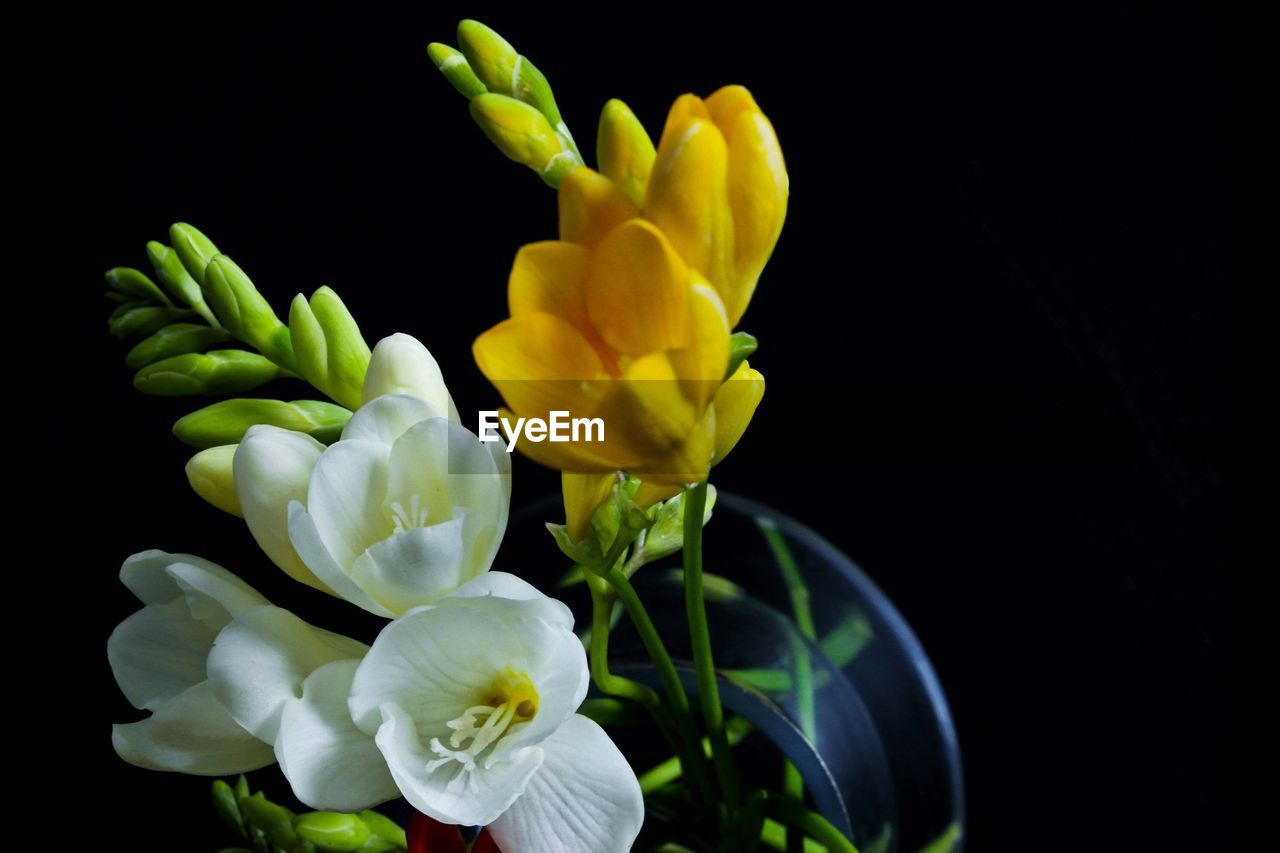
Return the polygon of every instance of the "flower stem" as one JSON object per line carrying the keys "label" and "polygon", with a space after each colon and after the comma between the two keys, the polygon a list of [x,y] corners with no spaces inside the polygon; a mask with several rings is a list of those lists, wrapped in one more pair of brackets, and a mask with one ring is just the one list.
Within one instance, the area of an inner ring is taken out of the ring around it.
{"label": "flower stem", "polygon": [[589,652],[589,666],[593,680],[598,688],[607,695],[628,699],[641,705],[652,715],[663,735],[675,749],[680,749],[680,739],[676,736],[677,727],[673,718],[655,691],[647,686],[626,678],[612,674],[608,669],[608,646],[612,600],[606,589],[601,590],[592,582],[592,628]]}
{"label": "flower stem", "polygon": [[767,815],[782,824],[799,829],[807,836],[825,847],[831,853],[858,853],[856,847],[833,825],[818,813],[789,798],[770,793],[760,792],[764,794],[765,810]]}
{"label": "flower stem", "polygon": [[728,743],[712,653],[703,590],[702,563],[702,532],[707,493],[707,480],[686,488],[684,514],[684,578],[686,609],[700,703],[712,749],[712,758],[725,804],[732,814],[739,801],[738,781]]}
{"label": "flower stem", "polygon": [[[622,603],[656,668],[673,711],[682,742],[680,749],[682,761],[689,770],[697,787],[709,803],[715,802],[705,758],[694,729],[689,701],[669,653],[634,588],[624,573],[614,565],[603,576]],[[597,631],[593,626],[593,640]]]}

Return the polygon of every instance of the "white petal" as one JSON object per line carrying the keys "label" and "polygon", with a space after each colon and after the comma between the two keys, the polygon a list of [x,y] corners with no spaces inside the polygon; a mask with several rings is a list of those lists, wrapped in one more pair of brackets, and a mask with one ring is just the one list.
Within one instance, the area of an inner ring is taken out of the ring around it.
{"label": "white petal", "polygon": [[181,589],[167,571],[169,566],[179,562],[205,569],[213,574],[235,578],[231,573],[211,561],[188,554],[173,554],[160,550],[149,550],[132,555],[123,562],[120,572],[120,578],[123,584],[145,604],[157,604],[171,601],[183,593]]}
{"label": "white petal", "polygon": [[314,468],[307,494],[306,509],[329,552],[340,566],[348,567],[371,545],[390,535],[394,528],[387,507],[387,447],[373,442],[344,439],[327,449]]}
{"label": "white petal", "polygon": [[243,515],[253,537],[271,560],[291,577],[323,589],[295,552],[288,533],[288,508],[291,501],[305,501],[312,471],[326,447],[309,435],[268,425],[257,425],[250,428],[237,449],[233,462],[234,482]]}
{"label": "white petal", "polygon": [[118,754],[126,761],[140,767],[202,775],[225,775],[251,771],[273,763],[274,756],[269,745],[253,737],[236,723],[214,697],[207,683],[202,682],[173,698],[149,718],[134,723],[113,725],[113,744]]}
{"label": "white petal", "polygon": [[374,347],[366,375],[363,396],[363,404],[385,395],[409,395],[423,399],[435,406],[440,414],[453,413],[449,416],[457,422],[457,415],[437,362],[424,345],[408,334],[397,333],[383,339]]}
{"label": "white petal", "polygon": [[381,706],[392,702],[410,711],[418,734],[429,742],[431,737],[448,737],[448,721],[456,718],[471,706],[488,703],[494,686],[512,662],[512,652],[521,650],[520,640],[502,621],[489,614],[462,607],[418,609],[385,626],[359,667],[353,684],[350,706],[355,723],[369,735],[377,731],[382,719]]}
{"label": "white petal", "polygon": [[208,660],[209,681],[217,698],[239,724],[259,738],[269,743],[275,742],[282,708],[286,702],[299,694],[306,678],[321,665],[335,660],[360,658],[367,648],[356,641],[314,628],[288,611],[277,607],[267,606],[248,611],[225,628],[218,636]]}
{"label": "white petal", "polygon": [[289,525],[292,542],[301,558],[314,573],[335,595],[376,615],[390,618],[392,614],[389,610],[376,602],[356,584],[344,568],[337,563],[325,544],[313,519],[301,503],[295,501],[290,506]]}
{"label": "white petal", "polygon": [[165,604],[149,605],[121,622],[112,633],[107,644],[108,659],[114,675],[124,695],[135,707],[155,710],[184,691],[204,681],[206,677],[206,661],[218,630],[193,619],[185,601],[178,598]]}
{"label": "white petal", "polygon": [[352,812],[367,808],[397,797],[398,789],[373,738],[357,729],[351,719],[347,701],[357,664],[356,660],[342,660],[326,664],[314,671],[304,682],[302,696],[288,699],[283,709],[275,753],[296,797],[312,809]]}
{"label": "white petal", "polygon": [[427,764],[437,756],[426,748],[430,738],[419,735],[411,716],[397,704],[389,703],[381,709],[383,720],[375,738],[401,793],[419,811],[441,822],[465,825],[488,825],[516,802],[543,760],[542,750],[536,747],[522,750],[509,762],[471,774],[469,779],[449,786],[462,766],[453,761],[428,773]]}
{"label": "white petal", "polygon": [[532,615],[571,631],[575,621],[569,608],[558,600],[545,595],[535,587],[517,576],[506,572],[491,571],[479,575],[458,588],[448,596],[448,600],[477,598],[490,596],[496,598],[531,603],[519,606],[519,611],[523,616]]}
{"label": "white petal", "polygon": [[374,442],[388,448],[411,427],[424,420],[444,417],[444,412],[426,400],[413,396],[394,395],[378,398],[357,410],[344,428],[342,439]]}
{"label": "white petal", "polygon": [[501,850],[523,853],[604,853],[628,851],[640,831],[644,815],[643,798],[634,773],[616,746],[600,726],[585,717],[574,715],[541,745],[545,757],[542,766],[530,780],[524,792],[505,813],[487,828]]}
{"label": "white petal", "polygon": [[238,577],[219,566],[202,561],[203,565],[184,561],[170,564],[165,570],[182,591],[191,617],[216,631],[225,626],[228,622],[247,610],[270,603],[267,599]]}
{"label": "white petal", "polygon": [[[579,638],[571,631],[535,618],[506,623],[519,636],[523,646],[523,654],[513,660],[512,667],[527,675],[539,693],[537,713],[527,725],[501,739],[486,758],[486,764],[491,765],[506,760],[519,749],[539,744],[558,730],[565,721],[572,717],[585,698],[589,684],[589,670],[585,651]],[[472,599],[490,605],[502,603],[501,599]]]}
{"label": "white petal", "polygon": [[398,616],[417,606],[430,603],[457,588],[462,581],[463,531],[462,518],[394,534],[373,546],[354,562],[350,575],[355,583],[373,599]]}

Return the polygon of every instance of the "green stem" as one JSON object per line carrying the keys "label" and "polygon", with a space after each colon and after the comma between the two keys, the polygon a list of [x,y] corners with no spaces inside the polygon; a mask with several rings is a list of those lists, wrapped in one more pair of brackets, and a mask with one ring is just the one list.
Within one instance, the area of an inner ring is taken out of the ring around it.
{"label": "green stem", "polygon": [[612,674],[608,669],[608,643],[610,632],[610,615],[612,608],[612,601],[606,590],[599,590],[593,582],[591,586],[592,596],[592,628],[589,652],[589,666],[594,683],[604,694],[631,700],[643,706],[653,717],[663,735],[678,750],[680,742],[676,735],[677,728],[674,720],[655,691],[644,685],[629,679]]}
{"label": "green stem", "polygon": [[[715,802],[705,758],[699,746],[688,699],[673,662],[652,621],[629,580],[620,569],[612,566],[604,576],[625,608],[646,650],[657,670],[669,703],[672,707],[682,743],[681,753],[687,766],[691,768],[694,782],[709,804]],[[598,631],[593,625],[593,638]]]}
{"label": "green stem", "polygon": [[685,489],[684,526],[684,576],[686,615],[689,625],[693,659],[701,707],[712,749],[712,759],[726,805],[731,813],[736,807],[739,799],[738,782],[726,734],[712,652],[703,591],[702,562],[702,533],[707,492],[707,480]]}
{"label": "green stem", "polygon": [[833,825],[822,816],[790,798],[767,794],[765,798],[765,811],[768,816],[789,827],[795,827],[820,844],[824,845],[830,853],[857,853],[856,847]]}
{"label": "green stem", "polygon": [[[638,776],[638,780],[643,794],[647,795],[681,779],[682,769],[679,756],[671,756]],[[731,717],[727,724],[727,734],[730,745],[735,747],[753,729],[752,725],[741,717]],[[701,742],[704,756],[710,757],[710,741],[704,737]]]}
{"label": "green stem", "polygon": [[[772,552],[782,574],[790,596],[796,624],[802,636],[812,642],[816,640],[816,632],[810,606],[810,594],[797,564],[781,533],[771,519],[759,516],[757,523]],[[812,662],[808,648],[803,640],[796,638],[793,643],[794,677],[796,709],[801,730],[811,743],[816,741],[816,717],[815,713]],[[804,783],[795,765],[789,761],[785,761],[783,786],[786,794],[799,802],[804,801]],[[803,838],[794,827],[789,827],[786,836],[786,853],[803,853]]]}

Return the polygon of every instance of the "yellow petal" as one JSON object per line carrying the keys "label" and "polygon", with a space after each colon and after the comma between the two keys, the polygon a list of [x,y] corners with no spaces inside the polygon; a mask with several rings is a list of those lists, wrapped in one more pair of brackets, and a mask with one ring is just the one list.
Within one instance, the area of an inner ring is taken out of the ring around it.
{"label": "yellow petal", "polygon": [[688,345],[692,336],[689,303],[689,270],[660,232],[650,223],[634,218],[611,231],[593,252],[586,276],[586,303],[591,322],[606,343],[632,358],[639,358],[651,353]]}
{"label": "yellow petal", "polygon": [[768,119],[759,111],[738,112],[729,134],[728,198],[732,216],[734,245],[733,274],[719,289],[726,305],[731,326],[736,325],[748,305],[757,281],[777,242],[785,219],[789,189],[789,180],[778,140]]}
{"label": "yellow petal", "polygon": [[721,88],[706,99],[704,103],[709,116],[731,143],[736,117],[743,112],[761,112],[749,90],[739,85],[729,85]]}
{"label": "yellow petal", "polygon": [[570,538],[575,542],[581,539],[587,525],[599,507],[607,500],[616,481],[614,472],[599,474],[584,474],[566,472],[562,474],[562,491],[566,515],[566,524]]}
{"label": "yellow petal", "polygon": [[744,360],[730,377],[721,385],[713,404],[716,415],[715,422],[714,463],[718,464],[735,447],[747,428],[762,398],[765,386],[764,377]]}
{"label": "yellow petal", "polygon": [[610,456],[622,462],[618,467],[629,470],[650,460],[665,457],[683,442],[701,414],[694,401],[688,398],[667,353],[655,353],[637,360],[629,367],[624,379],[615,381],[595,414],[605,422],[605,443],[609,448]]}
{"label": "yellow petal", "polygon": [[548,313],[535,312],[506,320],[480,335],[473,345],[473,354],[481,371],[498,389],[509,406],[522,416],[547,418],[550,410],[565,410],[573,417],[587,416],[603,394],[601,384],[607,377],[596,352],[579,332],[567,321]]}
{"label": "yellow petal", "polygon": [[643,508],[647,508],[661,501],[668,500],[681,492],[681,484],[669,485],[658,484],[650,481],[641,481],[633,499],[636,504]]}
{"label": "yellow petal", "polygon": [[[576,442],[532,442],[522,436],[516,447],[521,454],[542,465],[565,472],[608,474],[618,470],[620,466],[608,456],[606,447],[598,443]],[[498,415],[513,423],[518,415],[505,408],[501,408]]]}
{"label": "yellow petal", "polygon": [[670,139],[682,133],[686,124],[693,120],[710,120],[711,116],[702,99],[692,94],[685,94],[676,99],[669,111],[659,143],[659,149],[667,145]]}
{"label": "yellow petal", "polygon": [[604,176],[586,167],[578,167],[569,172],[560,185],[558,199],[560,240],[593,247],[609,232],[622,223],[639,215],[639,209],[622,189]]}
{"label": "yellow petal", "polygon": [[719,291],[729,273],[732,250],[732,220],[728,202],[727,179],[728,170],[727,149],[724,137],[711,121],[698,119],[685,123],[679,132],[664,136],[649,183],[644,215],[662,230],[685,262],[703,273]]}
{"label": "yellow petal", "polygon": [[699,368],[695,378],[702,380],[713,380],[718,384],[723,378],[728,364],[730,345],[730,327],[723,302],[715,290],[704,281],[700,281],[691,288],[691,314],[693,325],[693,347],[699,355]]}
{"label": "yellow petal", "polygon": [[673,486],[698,482],[707,478],[714,452],[715,426],[716,421],[714,407],[708,407],[701,418],[688,433],[683,441],[664,456],[647,461],[642,465],[629,469],[644,480],[659,485]]}

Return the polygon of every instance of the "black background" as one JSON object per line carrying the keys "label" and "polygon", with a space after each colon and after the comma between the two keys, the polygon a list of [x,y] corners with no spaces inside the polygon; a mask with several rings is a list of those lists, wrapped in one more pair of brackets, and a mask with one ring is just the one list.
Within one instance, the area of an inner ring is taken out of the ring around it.
{"label": "black background", "polygon": [[[545,70],[585,150],[604,100],[623,97],[655,134],[674,95],[746,83],[779,129],[793,184],[788,225],[742,326],[758,336],[769,392],[746,439],[715,475],[716,485],[771,503],[824,533],[872,574],[910,621],[935,663],[952,705],[967,769],[970,850],[1208,850],[1220,848],[1222,501],[1221,38],[1218,17],[1195,6],[1124,4],[1046,11],[856,11],[830,18],[789,3],[755,12],[641,6],[626,14],[537,3],[519,14],[423,3],[401,9],[286,7],[56,13],[15,26],[28,51],[16,78],[19,188],[35,192],[17,209],[34,233],[14,254],[35,258],[36,271],[8,284],[33,300],[27,363],[41,391],[34,419],[9,424],[21,457],[31,437],[55,440],[12,464],[34,491],[33,528],[15,535],[9,569],[31,582],[14,611],[21,661],[44,671],[26,709],[54,750],[32,752],[41,800],[66,818],[47,827],[57,837],[124,835],[142,850],[211,850],[223,843],[203,803],[204,782],[131,769],[110,752],[108,723],[136,718],[110,681],[104,638],[136,606],[115,579],[120,560],[143,547],[194,551],[235,568],[278,601],[297,595],[254,549],[240,523],[206,507],[185,486],[182,449],[167,426],[190,405],[136,395],[119,345],[105,334],[101,271],[116,264],[147,266],[143,247],[176,220],[195,222],[251,274],[282,313],[294,292],[336,286],[372,341],[395,330],[416,334],[437,356],[463,413],[497,402],[470,359],[470,341],[505,314],[505,278],[518,245],[555,235],[554,194],[490,148],[422,50],[468,15],[492,23]],[[516,470],[516,506],[555,488],[554,476],[521,459]],[[309,599],[299,610],[318,619],[343,611]]]}

